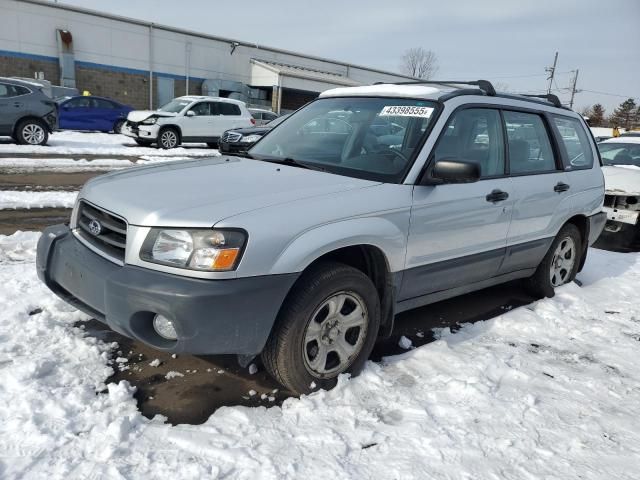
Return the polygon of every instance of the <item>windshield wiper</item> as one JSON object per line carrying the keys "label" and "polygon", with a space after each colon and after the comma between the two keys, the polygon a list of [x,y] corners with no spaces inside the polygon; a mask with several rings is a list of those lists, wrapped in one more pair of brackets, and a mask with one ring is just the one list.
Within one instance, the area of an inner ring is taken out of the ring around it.
{"label": "windshield wiper", "polygon": [[313,170],[320,171],[326,171],[324,168],[304,162],[299,161],[294,159],[290,157],[284,158],[277,158],[271,159],[261,158],[261,160],[273,163],[283,164],[296,167]]}

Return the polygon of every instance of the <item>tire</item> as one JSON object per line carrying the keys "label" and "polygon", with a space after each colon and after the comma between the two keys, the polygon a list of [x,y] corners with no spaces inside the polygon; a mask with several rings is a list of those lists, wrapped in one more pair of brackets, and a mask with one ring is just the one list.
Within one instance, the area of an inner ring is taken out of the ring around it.
{"label": "tire", "polygon": [[43,121],[36,119],[27,119],[19,122],[16,128],[15,136],[18,143],[25,145],[45,145],[48,140],[48,131],[46,126]]}
{"label": "tire", "polygon": [[121,134],[123,125],[125,124],[125,120],[120,119],[115,122],[113,129],[113,133],[117,134]]}
{"label": "tire", "polygon": [[[375,344],[380,324],[381,312],[378,294],[371,280],[361,271],[340,263],[329,262],[316,265],[302,275],[287,297],[261,356],[266,369],[280,383],[295,394],[308,393],[318,388],[331,389],[337,382],[337,377],[341,372],[356,375],[361,371]],[[341,349],[344,357],[339,354]]]}
{"label": "tire", "polygon": [[134,139],[136,143],[140,146],[148,147],[149,146],[153,143],[147,140],[138,139]]}
{"label": "tire", "polygon": [[207,146],[210,148],[217,149],[219,147],[219,143],[217,142],[207,142]]}
{"label": "tire", "polygon": [[157,142],[159,147],[165,149],[170,149],[175,148],[180,145],[180,139],[178,131],[174,128],[169,127],[161,129],[158,134],[158,138]]}
{"label": "tire", "polygon": [[555,238],[549,250],[538,267],[533,276],[528,279],[527,284],[528,290],[534,295],[541,297],[553,297],[555,293],[555,288],[573,281],[578,271],[582,254],[583,240],[579,229],[573,224],[565,224]]}

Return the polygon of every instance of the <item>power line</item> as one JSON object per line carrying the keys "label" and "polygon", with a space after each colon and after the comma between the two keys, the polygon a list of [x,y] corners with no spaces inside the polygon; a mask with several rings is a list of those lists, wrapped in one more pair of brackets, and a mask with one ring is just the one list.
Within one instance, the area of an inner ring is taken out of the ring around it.
{"label": "power line", "polygon": [[636,96],[630,95],[623,95],[606,92],[596,91],[584,89],[582,89],[582,91],[592,93],[603,95],[618,97],[623,98],[632,98],[636,99],[640,97]]}

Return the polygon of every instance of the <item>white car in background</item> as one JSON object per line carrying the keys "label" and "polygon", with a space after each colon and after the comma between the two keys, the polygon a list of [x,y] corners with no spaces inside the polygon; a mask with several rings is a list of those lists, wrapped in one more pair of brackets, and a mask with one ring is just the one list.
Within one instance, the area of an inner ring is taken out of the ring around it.
{"label": "white car in background", "polygon": [[126,123],[122,129],[122,133],[135,139],[139,145],[148,146],[155,143],[160,147],[166,149],[174,148],[183,143],[195,142],[200,143],[207,143],[208,147],[216,148],[220,138],[225,130],[254,126],[255,121],[244,102],[228,98],[199,96],[183,96],[175,99],[155,111],[147,110],[133,111],[128,114]]}
{"label": "white car in background", "polygon": [[640,215],[640,137],[619,137],[601,142],[598,146],[603,163],[602,169],[605,179],[605,200],[603,209],[607,214],[607,222],[604,230],[596,246],[628,251],[640,249],[640,229],[638,220]]}

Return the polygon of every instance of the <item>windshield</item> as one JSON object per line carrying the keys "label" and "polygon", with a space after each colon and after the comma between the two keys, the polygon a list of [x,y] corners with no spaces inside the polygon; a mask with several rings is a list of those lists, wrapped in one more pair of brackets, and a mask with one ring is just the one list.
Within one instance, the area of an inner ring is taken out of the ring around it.
{"label": "windshield", "polygon": [[286,118],[287,118],[292,114],[286,114],[268,122],[266,125],[272,128],[278,125],[283,122]]}
{"label": "windshield", "polygon": [[173,100],[159,108],[158,111],[173,113],[179,113],[187,106],[191,103],[191,101],[185,100],[181,100],[175,99],[177,100]]}
{"label": "windshield", "polygon": [[631,165],[640,167],[640,143],[627,143],[614,142],[610,143],[599,143],[598,146],[604,165]]}
{"label": "windshield", "polygon": [[248,152],[252,158],[280,161],[292,160],[309,164],[330,172],[360,178],[399,184],[411,166],[414,153],[419,149],[436,106],[436,102],[414,99],[349,97],[318,99],[292,114],[287,121],[267,135]]}

